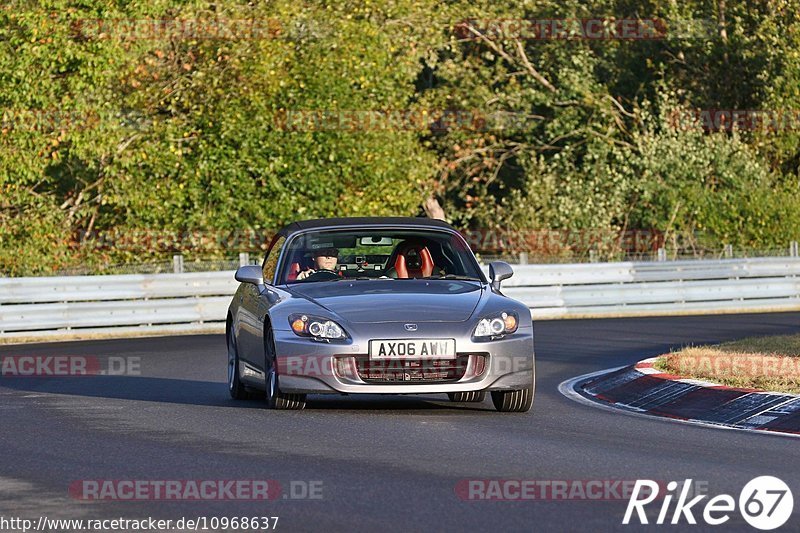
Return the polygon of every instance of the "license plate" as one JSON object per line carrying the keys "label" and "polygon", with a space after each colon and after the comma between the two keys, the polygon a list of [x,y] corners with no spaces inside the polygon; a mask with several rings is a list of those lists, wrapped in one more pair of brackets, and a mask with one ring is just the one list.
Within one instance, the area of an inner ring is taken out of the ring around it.
{"label": "license plate", "polygon": [[401,359],[454,359],[456,356],[455,339],[400,339],[390,340],[370,340],[369,345],[369,353],[370,359],[380,360]]}

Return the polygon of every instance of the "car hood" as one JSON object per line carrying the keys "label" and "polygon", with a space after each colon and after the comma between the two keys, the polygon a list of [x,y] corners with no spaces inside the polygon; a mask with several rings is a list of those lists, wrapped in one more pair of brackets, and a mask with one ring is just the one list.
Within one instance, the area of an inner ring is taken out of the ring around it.
{"label": "car hood", "polygon": [[297,296],[307,299],[349,321],[355,323],[428,321],[449,322],[463,322],[471,317],[483,293],[480,283],[457,280],[373,280],[343,281],[298,283],[290,286],[289,290]]}

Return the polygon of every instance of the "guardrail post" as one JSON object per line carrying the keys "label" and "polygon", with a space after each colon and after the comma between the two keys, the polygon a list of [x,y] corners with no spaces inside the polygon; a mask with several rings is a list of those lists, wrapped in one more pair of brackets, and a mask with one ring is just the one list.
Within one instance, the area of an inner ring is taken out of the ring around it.
{"label": "guardrail post", "polygon": [[800,256],[800,249],[798,241],[793,241],[790,243],[789,254],[792,257],[796,257]]}
{"label": "guardrail post", "polygon": [[239,253],[239,265],[241,266],[245,266],[250,264],[250,257],[248,252],[243,252]]}
{"label": "guardrail post", "polygon": [[661,262],[665,262],[667,259],[666,251],[665,248],[661,247],[657,249],[657,261]]}
{"label": "guardrail post", "polygon": [[184,273],[184,259],[182,255],[178,254],[173,256],[173,267],[174,273]]}
{"label": "guardrail post", "polygon": [[724,247],[724,256],[727,258],[732,258],[733,256],[733,246],[730,244],[726,244]]}
{"label": "guardrail post", "polygon": [[589,250],[589,259],[590,263],[596,263],[598,259],[597,256],[597,252],[594,250]]}
{"label": "guardrail post", "polygon": [[520,265],[524,265],[528,264],[528,253],[526,252],[520,252],[519,255],[519,263]]}

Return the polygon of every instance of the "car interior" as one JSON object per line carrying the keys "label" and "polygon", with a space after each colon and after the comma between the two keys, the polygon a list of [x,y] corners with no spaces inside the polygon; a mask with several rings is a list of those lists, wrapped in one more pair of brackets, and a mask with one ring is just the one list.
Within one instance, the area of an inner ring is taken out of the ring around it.
{"label": "car interior", "polygon": [[289,283],[298,282],[297,277],[300,272],[309,269],[314,269],[314,250],[326,248],[338,249],[337,275],[343,279],[388,278],[396,279],[427,278],[432,276],[459,275],[469,275],[473,269],[464,264],[462,252],[457,251],[449,235],[444,234],[440,237],[429,234],[423,235],[415,235],[405,232],[401,234],[381,233],[312,235],[297,245],[292,247],[290,259],[286,263],[285,281]]}

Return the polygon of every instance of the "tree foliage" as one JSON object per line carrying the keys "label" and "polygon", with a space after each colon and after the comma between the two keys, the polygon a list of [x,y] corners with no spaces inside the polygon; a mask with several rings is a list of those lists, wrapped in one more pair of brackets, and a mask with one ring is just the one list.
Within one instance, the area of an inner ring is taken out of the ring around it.
{"label": "tree foliage", "polygon": [[[331,216],[418,214],[424,201],[436,198],[450,221],[462,228],[589,231],[656,230],[671,236],[691,234],[704,246],[781,247],[800,236],[800,143],[797,128],[704,131],[701,123],[675,117],[696,116],[696,110],[733,109],[796,114],[800,106],[800,4],[797,0],[735,1],[579,0],[484,1],[386,0],[330,2],[151,1],[71,0],[8,0],[0,8],[0,272],[11,274],[50,272],[75,264],[147,260],[148,247],[95,247],[89,237],[99,232],[228,232],[246,230],[267,234],[293,219]],[[519,34],[493,35],[486,31],[486,20],[642,19],[666,21],[667,31],[657,39],[531,39]],[[370,111],[433,118],[421,125],[389,120],[366,122]],[[220,255],[238,252],[219,239],[189,252]],[[434,122],[441,112],[460,113],[473,121]]]}

